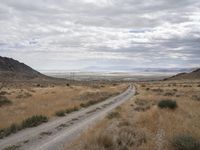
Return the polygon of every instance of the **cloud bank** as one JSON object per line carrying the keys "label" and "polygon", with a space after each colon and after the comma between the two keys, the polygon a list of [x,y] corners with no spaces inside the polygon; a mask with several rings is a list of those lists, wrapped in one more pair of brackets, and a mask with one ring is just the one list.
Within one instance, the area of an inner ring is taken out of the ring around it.
{"label": "cloud bank", "polygon": [[47,69],[60,70],[58,69],[73,70],[87,68],[91,66],[116,68],[118,66],[122,68],[125,67],[133,68],[142,67],[200,67],[200,0],[183,0],[179,1],[169,0],[151,0],[147,1],[143,0],[79,0],[75,1],[71,0],[1,0],[0,5],[0,55],[14,58],[24,62],[33,67],[40,70]]}

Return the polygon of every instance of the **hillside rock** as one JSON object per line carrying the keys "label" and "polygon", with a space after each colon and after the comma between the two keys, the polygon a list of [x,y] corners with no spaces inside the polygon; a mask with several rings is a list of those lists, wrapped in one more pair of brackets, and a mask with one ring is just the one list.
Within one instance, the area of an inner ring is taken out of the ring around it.
{"label": "hillside rock", "polygon": [[185,80],[189,79],[187,80],[194,79],[200,79],[200,68],[198,69],[197,69],[189,73],[180,73],[176,75],[166,79],[164,80]]}

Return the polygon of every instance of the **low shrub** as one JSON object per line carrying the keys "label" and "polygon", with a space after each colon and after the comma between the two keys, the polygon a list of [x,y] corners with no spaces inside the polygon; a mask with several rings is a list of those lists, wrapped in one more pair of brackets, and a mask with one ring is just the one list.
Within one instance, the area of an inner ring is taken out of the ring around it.
{"label": "low shrub", "polygon": [[153,92],[163,92],[164,90],[159,88],[157,89],[152,89]]}
{"label": "low shrub", "polygon": [[172,146],[173,146],[175,150],[200,150],[200,143],[199,139],[196,138],[190,135],[186,134],[181,134],[176,136],[172,139],[171,143],[172,141]]}
{"label": "low shrub", "polygon": [[200,101],[200,96],[196,95],[193,95],[192,98],[192,100],[199,101]]}
{"label": "low shrub", "polygon": [[9,99],[3,96],[0,96],[0,107],[4,105],[7,105],[12,103]]}
{"label": "low shrub", "polygon": [[21,124],[13,124],[9,127],[8,128],[0,129],[0,139],[5,138],[3,137],[9,136],[9,135],[17,132],[23,129],[37,126],[43,123],[43,122],[47,122],[48,120],[48,118],[44,116],[40,115],[39,116],[35,115],[37,116],[33,116],[30,118],[25,119]]}
{"label": "low shrub", "polygon": [[0,95],[4,95],[8,94],[6,91],[2,91],[1,90]]}
{"label": "low shrub", "polygon": [[116,118],[120,116],[120,113],[118,112],[112,112],[108,114],[107,117],[109,119],[111,119]]}
{"label": "low shrub", "polygon": [[173,92],[167,92],[163,95],[166,96],[174,96],[176,94]]}
{"label": "low shrub", "polygon": [[4,150],[19,150],[21,146],[19,145],[12,145],[10,146],[9,146],[3,149]]}
{"label": "low shrub", "polygon": [[26,128],[33,127],[37,126],[43,123],[48,121],[48,118],[45,116],[40,115],[36,115],[34,116],[33,116],[24,120],[22,123],[22,128]]}
{"label": "low shrub", "polygon": [[147,91],[151,90],[149,89],[151,88],[146,88]]}
{"label": "low shrub", "polygon": [[79,109],[78,107],[72,107],[74,108],[69,108],[65,110],[65,113],[70,113],[76,111],[80,110]]}
{"label": "low shrub", "polygon": [[57,116],[61,116],[59,117],[65,116],[65,111],[63,110],[59,110],[61,111],[58,111],[54,114]]}
{"label": "low shrub", "polygon": [[162,108],[167,108],[174,109],[178,106],[177,105],[176,101],[170,100],[161,100],[158,104],[159,107]]}
{"label": "low shrub", "polygon": [[19,125],[13,124],[9,127],[4,129],[1,129],[0,132],[0,139],[2,139],[4,137],[8,136],[13,133],[15,133],[20,130],[21,130],[21,127]]}

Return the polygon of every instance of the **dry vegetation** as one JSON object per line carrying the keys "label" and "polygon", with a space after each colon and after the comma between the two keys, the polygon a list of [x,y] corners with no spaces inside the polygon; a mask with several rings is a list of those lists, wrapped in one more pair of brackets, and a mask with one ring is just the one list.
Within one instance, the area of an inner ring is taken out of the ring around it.
{"label": "dry vegetation", "polygon": [[[134,150],[169,150],[173,149],[178,150],[200,150],[200,110],[199,112],[200,104],[200,81],[187,82],[185,81],[167,81],[163,82],[146,82],[136,84],[138,94],[126,103],[119,107],[111,113],[103,120],[98,123],[92,128],[82,134],[80,138],[66,149],[79,150]],[[161,108],[159,105],[161,102]]]}
{"label": "dry vegetation", "polygon": [[35,115],[41,115],[46,116],[51,119],[54,116],[56,112],[64,110],[68,113],[75,108],[79,108],[81,104],[86,104],[92,100],[95,100],[95,102],[101,101],[109,96],[115,95],[124,90],[128,86],[125,84],[120,84],[114,85],[111,83],[107,84],[104,83],[100,84],[95,84],[91,85],[85,84],[76,85],[71,84],[44,86],[37,85],[35,86],[22,86],[18,87],[14,86],[10,86],[2,87],[0,93],[0,119],[1,117],[0,129],[8,127],[14,123],[17,124],[21,124],[22,121]]}

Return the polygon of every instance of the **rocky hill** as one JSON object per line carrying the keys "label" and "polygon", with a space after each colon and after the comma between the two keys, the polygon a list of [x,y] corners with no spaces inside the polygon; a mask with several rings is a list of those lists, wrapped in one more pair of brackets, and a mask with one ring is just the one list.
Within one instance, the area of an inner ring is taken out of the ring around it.
{"label": "rocky hill", "polygon": [[189,79],[187,80],[194,79],[200,79],[200,69],[196,69],[196,70],[189,73],[181,73],[166,79],[164,80],[186,80]]}
{"label": "rocky hill", "polygon": [[43,75],[37,71],[26,65],[25,64],[11,58],[3,57],[0,56],[0,78],[1,80],[8,79],[31,79],[41,77],[46,77]]}

